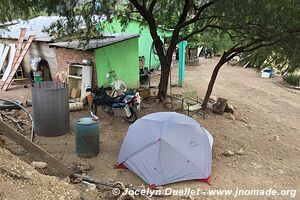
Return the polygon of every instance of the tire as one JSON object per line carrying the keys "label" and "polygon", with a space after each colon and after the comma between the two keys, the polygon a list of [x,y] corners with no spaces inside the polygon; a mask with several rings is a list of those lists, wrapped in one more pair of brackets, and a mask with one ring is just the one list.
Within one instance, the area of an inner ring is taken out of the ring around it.
{"label": "tire", "polygon": [[130,108],[131,114],[131,116],[129,117],[125,117],[123,118],[126,122],[131,123],[133,123],[137,120],[138,116],[136,111],[134,110],[136,109]]}

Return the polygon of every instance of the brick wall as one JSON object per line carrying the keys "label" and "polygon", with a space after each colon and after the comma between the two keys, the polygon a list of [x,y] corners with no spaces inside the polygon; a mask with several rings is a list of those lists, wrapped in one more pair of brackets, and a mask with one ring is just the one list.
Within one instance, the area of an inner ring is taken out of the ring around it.
{"label": "brick wall", "polygon": [[93,66],[92,74],[92,84],[93,86],[97,85],[97,80],[96,75],[94,51],[81,51],[73,49],[66,48],[62,48],[58,47],[57,49],[56,47],[56,53],[57,67],[59,71],[66,71],[67,73],[69,63],[82,63],[82,60],[86,59],[90,61],[91,61],[91,65]]}

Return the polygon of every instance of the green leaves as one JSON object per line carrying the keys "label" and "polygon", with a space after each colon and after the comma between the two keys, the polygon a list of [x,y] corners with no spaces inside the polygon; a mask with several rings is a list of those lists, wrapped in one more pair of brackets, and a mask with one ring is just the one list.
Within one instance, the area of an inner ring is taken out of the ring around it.
{"label": "green leaves", "polygon": [[[169,54],[170,56],[177,43],[184,39],[189,39],[189,44],[194,47],[198,45],[202,45],[212,47],[217,51],[221,53],[228,50],[234,46],[237,48],[248,46],[243,51],[259,64],[264,63],[260,60],[272,60],[273,65],[287,72],[293,72],[299,68],[300,58],[300,0],[294,0],[209,0],[130,0],[126,1],[108,0],[26,0],[19,1],[10,0],[0,1],[0,23],[9,21],[20,18],[25,19],[41,14],[52,14],[59,15],[63,17],[61,21],[51,27],[49,31],[59,37],[63,37],[73,35],[88,38],[99,33],[103,29],[101,21],[110,22],[112,18],[118,17],[125,28],[131,17],[138,20],[142,23],[140,24],[149,26],[154,38],[156,37],[155,32],[158,26],[162,28],[172,29],[173,35],[168,41],[168,46],[171,47]],[[249,46],[246,44],[253,44]]]}

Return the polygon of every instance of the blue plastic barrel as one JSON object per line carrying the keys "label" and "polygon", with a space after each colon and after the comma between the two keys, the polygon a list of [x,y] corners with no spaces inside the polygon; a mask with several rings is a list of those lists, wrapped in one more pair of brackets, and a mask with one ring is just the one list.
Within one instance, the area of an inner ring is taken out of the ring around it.
{"label": "blue plastic barrel", "polygon": [[98,156],[99,152],[99,122],[97,119],[96,121],[90,116],[86,116],[78,119],[75,124],[76,144],[76,152],[77,156],[85,158]]}

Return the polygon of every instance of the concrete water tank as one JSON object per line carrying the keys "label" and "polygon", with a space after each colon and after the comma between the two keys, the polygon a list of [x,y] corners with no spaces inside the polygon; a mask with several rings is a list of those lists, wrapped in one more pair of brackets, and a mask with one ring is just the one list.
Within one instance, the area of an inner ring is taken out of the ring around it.
{"label": "concrete water tank", "polygon": [[34,83],[32,90],[32,104],[34,123],[34,130],[36,134],[42,136],[51,137],[58,136],[66,134],[69,130],[70,124],[69,101],[68,92],[68,86],[64,83],[49,81],[44,82]]}

